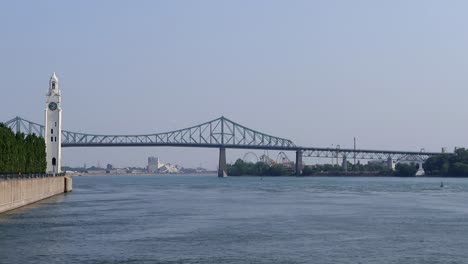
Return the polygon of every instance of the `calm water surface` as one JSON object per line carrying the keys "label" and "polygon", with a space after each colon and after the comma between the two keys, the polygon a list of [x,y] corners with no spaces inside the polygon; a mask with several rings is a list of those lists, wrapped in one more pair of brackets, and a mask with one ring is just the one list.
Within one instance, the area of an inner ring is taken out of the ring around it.
{"label": "calm water surface", "polygon": [[444,179],[444,188],[439,187],[441,179],[433,178],[283,178],[232,177],[221,179],[214,176],[95,176],[91,177],[74,177],[74,193],[58,196],[0,215],[0,263],[382,263],[468,263],[468,179]]}

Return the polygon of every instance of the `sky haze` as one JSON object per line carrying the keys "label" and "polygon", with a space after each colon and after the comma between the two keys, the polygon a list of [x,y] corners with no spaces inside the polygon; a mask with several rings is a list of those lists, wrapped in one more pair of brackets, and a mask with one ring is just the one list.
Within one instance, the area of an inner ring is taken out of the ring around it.
{"label": "sky haze", "polygon": [[[467,146],[467,140],[468,56],[468,1],[327,1],[4,1],[0,3],[0,78],[1,88],[0,121],[6,121],[16,116],[40,123],[44,123],[45,95],[51,73],[57,72],[62,92],[63,129],[73,131],[100,134],[143,134],[168,131],[198,124],[223,115],[245,126],[273,135],[290,139],[297,145],[316,147],[328,147],[339,144],[343,147],[352,147],[353,137],[357,138],[358,148],[420,151],[437,151]],[[159,156],[161,160],[186,166],[203,166],[216,169],[218,152],[214,149],[162,148],[67,148],[63,150],[63,164],[75,166],[112,163],[117,166],[146,165],[147,156]],[[228,161],[233,161],[247,152],[228,150]]]}

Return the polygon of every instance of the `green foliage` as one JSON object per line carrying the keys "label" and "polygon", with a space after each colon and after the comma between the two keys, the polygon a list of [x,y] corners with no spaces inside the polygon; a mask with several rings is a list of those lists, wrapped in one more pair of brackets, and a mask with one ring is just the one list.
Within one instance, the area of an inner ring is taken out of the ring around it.
{"label": "green foliage", "polygon": [[321,173],[330,172],[341,172],[345,170],[340,165],[322,164],[318,164],[316,165],[308,165],[304,166],[302,173],[303,176],[307,176],[314,175]]}
{"label": "green foliage", "polygon": [[43,138],[38,137],[34,134],[26,136],[22,133],[15,133],[10,129],[0,122],[0,173],[44,173],[46,169],[46,163],[45,142]]}
{"label": "green foliage", "polygon": [[468,164],[460,162],[457,162],[450,165],[449,171],[448,173],[452,176],[459,176],[464,177],[468,176]]}
{"label": "green foliage", "polygon": [[392,171],[388,169],[385,163],[380,163],[362,164],[358,161],[355,165],[349,162],[347,166],[349,171],[345,172],[343,167],[340,165],[323,164],[311,165],[304,166],[302,174],[303,176],[320,175],[334,175],[332,174],[340,175],[344,175],[348,174],[353,175],[391,175]]}
{"label": "green foliage", "polygon": [[249,162],[245,162],[239,158],[234,164],[228,164],[227,171],[228,175],[233,176],[281,176],[288,175],[288,172],[286,168],[278,164],[274,164],[270,166],[262,162],[253,163]]}
{"label": "green foliage", "polygon": [[410,177],[415,176],[419,168],[419,164],[414,164],[416,163],[407,164],[399,163],[395,166],[395,170],[394,174],[395,176],[404,177]]}
{"label": "green foliage", "polygon": [[454,154],[443,154],[436,156],[431,157],[427,159],[423,165],[424,170],[426,175],[449,176],[464,177],[468,177],[468,151],[464,148],[458,148]]}

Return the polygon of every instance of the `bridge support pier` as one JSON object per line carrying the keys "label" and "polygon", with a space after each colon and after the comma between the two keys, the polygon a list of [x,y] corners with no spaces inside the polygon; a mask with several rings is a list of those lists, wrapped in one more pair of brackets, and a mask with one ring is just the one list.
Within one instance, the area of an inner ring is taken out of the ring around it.
{"label": "bridge support pier", "polygon": [[348,165],[347,156],[345,155],[343,155],[343,159],[342,164],[343,169],[346,173],[348,170]]}
{"label": "bridge support pier", "polygon": [[227,176],[227,172],[226,155],[226,149],[224,148],[220,148],[219,157],[218,175],[218,177],[225,177]]}
{"label": "bridge support pier", "polygon": [[421,176],[425,175],[425,172],[423,166],[423,162],[420,162],[418,163],[419,167],[417,173],[416,171],[416,176]]}
{"label": "bridge support pier", "polygon": [[388,157],[387,162],[387,168],[393,171],[394,169],[395,171],[395,167],[393,161],[391,157]]}
{"label": "bridge support pier", "polygon": [[296,153],[295,171],[296,176],[298,176],[302,175],[302,170],[303,166],[302,157],[303,151],[301,150],[297,150]]}

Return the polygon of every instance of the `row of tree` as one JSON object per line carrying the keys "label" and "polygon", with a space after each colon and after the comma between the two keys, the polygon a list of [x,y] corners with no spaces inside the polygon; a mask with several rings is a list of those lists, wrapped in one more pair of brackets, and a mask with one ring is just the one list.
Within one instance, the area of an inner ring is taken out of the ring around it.
{"label": "row of tree", "polygon": [[[349,171],[345,172],[342,166],[338,165],[324,164],[310,165],[304,166],[302,174],[304,176],[313,176],[328,175],[332,176],[345,175],[353,175],[358,176],[362,175],[375,176],[393,176],[406,177],[415,176],[415,175],[419,168],[419,164],[405,164],[401,163],[397,164],[394,171],[389,169],[383,164],[377,164],[373,163],[369,164],[361,164],[359,163],[355,165],[348,164]],[[291,168],[285,167],[279,164],[268,165],[263,162],[251,163],[253,162],[246,162],[239,158],[234,164],[228,164],[227,171],[229,176],[284,176],[291,175],[295,172]]]}
{"label": "row of tree", "polygon": [[45,173],[46,169],[46,160],[45,143],[44,139],[33,134],[25,136],[23,133],[15,133],[10,129],[0,122],[0,174],[20,173],[24,174],[33,173]]}
{"label": "row of tree", "polygon": [[407,177],[416,176],[416,174],[419,169],[419,164],[413,163],[408,164],[402,163],[397,163],[395,167],[395,170],[392,175],[400,177]]}
{"label": "row of tree", "polygon": [[290,171],[285,167],[279,164],[268,165],[263,162],[251,163],[253,162],[246,162],[239,158],[234,164],[228,164],[227,168],[227,172],[229,176],[280,176],[289,175]]}
{"label": "row of tree", "polygon": [[394,171],[389,169],[385,164],[374,163],[362,164],[359,162],[354,165],[348,162],[348,169],[346,172],[343,167],[339,165],[322,164],[312,165],[308,165],[304,166],[302,174],[303,176],[322,175],[342,175],[365,176],[395,176],[404,177],[415,176],[419,168],[419,164],[408,164],[398,163],[396,166]]}
{"label": "row of tree", "polygon": [[424,170],[426,175],[443,176],[468,177],[468,151],[464,148],[456,149],[454,154],[444,154],[428,158],[423,165]]}

